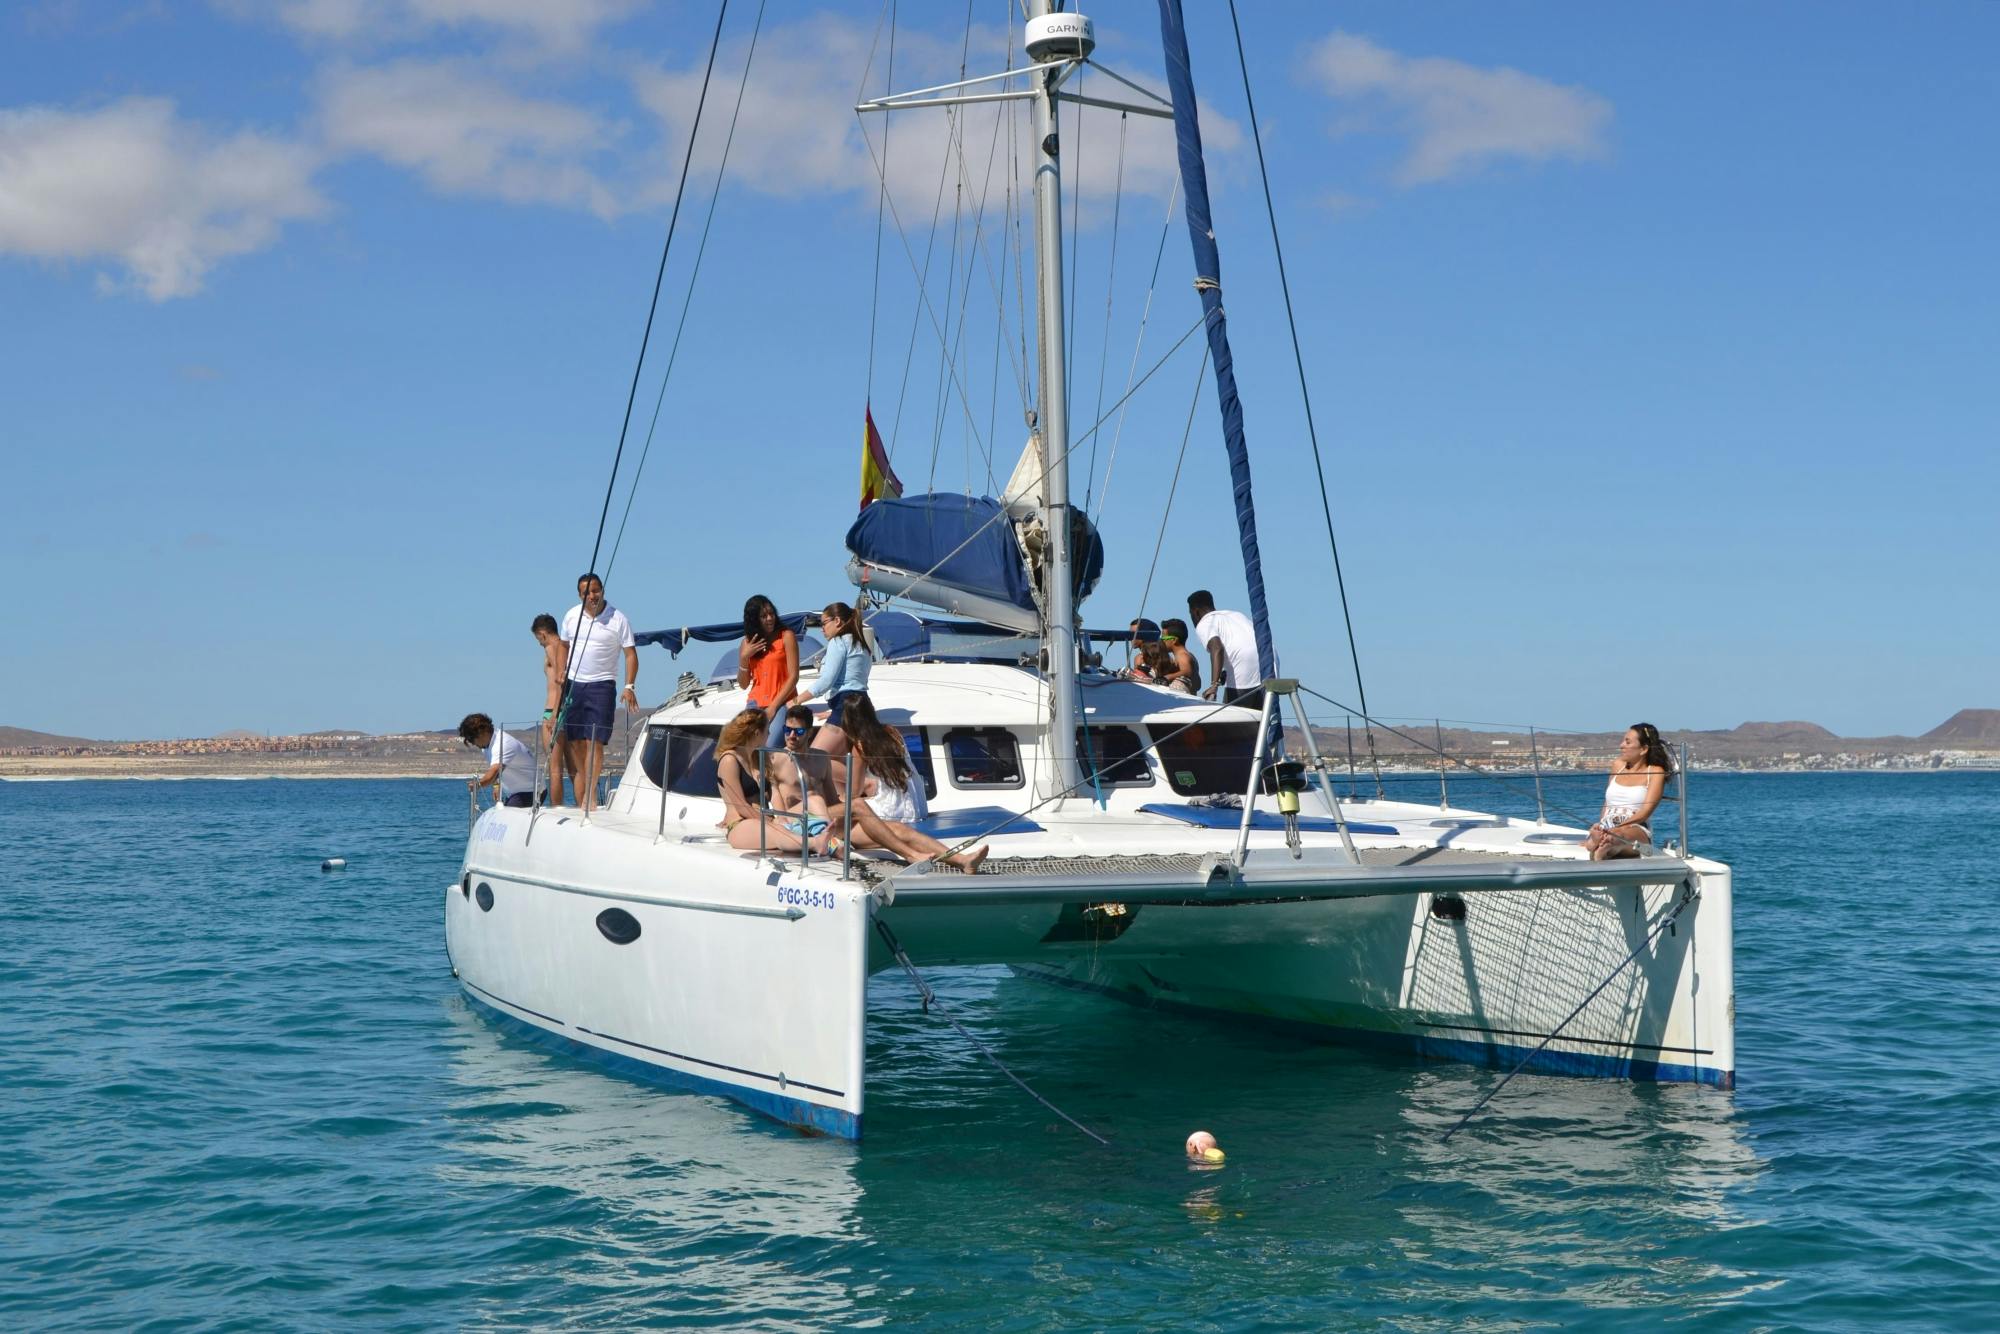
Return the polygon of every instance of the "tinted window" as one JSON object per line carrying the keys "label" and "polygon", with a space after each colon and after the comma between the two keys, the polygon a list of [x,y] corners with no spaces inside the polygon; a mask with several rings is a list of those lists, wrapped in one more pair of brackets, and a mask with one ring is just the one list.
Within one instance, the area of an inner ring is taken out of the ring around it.
{"label": "tinted window", "polygon": [[1201,723],[1172,729],[1156,724],[1156,748],[1168,782],[1175,792],[1186,796],[1244,792],[1248,785],[1254,757],[1257,725],[1242,723]]}
{"label": "tinted window", "polygon": [[695,727],[655,725],[649,728],[641,759],[642,770],[655,786],[666,786],[675,793],[692,796],[713,797],[718,794],[714,748],[720,727]]}
{"label": "tinted window", "polygon": [[[1150,785],[1153,780],[1144,752],[1144,743],[1134,730],[1126,727],[1080,727],[1077,732],[1077,754],[1081,770],[1088,776],[1095,769],[1094,784],[1105,786]],[[1086,786],[1092,785],[1092,780],[1087,777]]]}
{"label": "tinted window", "polygon": [[919,728],[901,729],[908,751],[913,772],[920,776],[927,800],[937,797],[937,779],[932,755],[923,730]]}
{"label": "tinted window", "polygon": [[1018,743],[1013,734],[1004,728],[954,728],[944,734],[943,740],[954,784],[962,788],[1020,787],[1023,782]]}

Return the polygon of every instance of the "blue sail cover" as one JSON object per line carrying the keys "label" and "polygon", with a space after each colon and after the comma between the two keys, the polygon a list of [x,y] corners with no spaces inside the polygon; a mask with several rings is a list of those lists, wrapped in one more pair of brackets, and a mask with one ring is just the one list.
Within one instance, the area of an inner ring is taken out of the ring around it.
{"label": "blue sail cover", "polygon": [[1241,404],[1237,392],[1221,297],[1219,255],[1214,235],[1181,0],[1159,0],[1164,52],[1173,110],[1186,220],[1191,239],[1230,468],[1251,617],[1253,623],[1261,678],[1268,679],[1276,675],[1276,663],[1263,581]]}
{"label": "blue sail cover", "polygon": [[[998,499],[945,493],[928,494],[876,501],[863,511],[848,531],[846,544],[851,553],[866,563],[909,573],[980,596],[1000,600],[1030,612],[1037,611],[1030,576],[1014,534],[1013,524]],[[1103,547],[1095,528],[1079,514],[1080,533],[1073,536],[1075,597],[1080,602],[1103,572]]]}

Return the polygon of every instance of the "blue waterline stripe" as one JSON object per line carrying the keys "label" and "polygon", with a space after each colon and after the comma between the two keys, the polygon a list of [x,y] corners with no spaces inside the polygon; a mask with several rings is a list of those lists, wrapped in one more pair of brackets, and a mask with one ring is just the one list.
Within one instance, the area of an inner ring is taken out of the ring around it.
{"label": "blue waterline stripe", "polygon": [[[1530,1046],[1312,1023],[1307,1021],[1242,1013],[1086,982],[1032,965],[1011,965],[1018,975],[1069,989],[1107,996],[1135,1005],[1198,1018],[1242,1023],[1313,1040],[1492,1067],[1509,1066],[1534,1050]],[[1736,1073],[1715,1068],[1629,1057],[1560,1051],[1546,1048],[1532,1055],[1523,1069],[1533,1073],[1699,1084],[1733,1090]],[[1555,1041],[1579,1041],[1559,1036]]]}
{"label": "blue waterline stripe", "polygon": [[860,1140],[862,1133],[861,1115],[677,1070],[580,1041],[538,1026],[481,999],[482,992],[467,999],[500,1022],[504,1028],[541,1047],[594,1064],[612,1073],[641,1082],[729,1099],[786,1125],[843,1139]]}
{"label": "blue waterline stripe", "polygon": [[795,1079],[768,1075],[761,1072],[711,1061],[575,1025],[578,1031],[644,1050],[722,1070],[785,1085],[795,1085],[835,1097],[844,1097],[844,1092]]}
{"label": "blue waterline stripe", "polygon": [[504,999],[472,983],[461,976],[459,979],[464,986],[497,1003],[561,1026],[567,1026],[563,1021],[554,1017]]}
{"label": "blue waterline stripe", "polygon": [[563,1027],[574,1027],[577,1031],[673,1058],[782,1085],[795,1085],[835,1097],[845,1096],[842,1091],[815,1085],[805,1081],[770,1075],[761,1072],[704,1059],[590,1029],[579,1024],[574,1025],[502,998],[460,976],[462,984],[497,1003]]}

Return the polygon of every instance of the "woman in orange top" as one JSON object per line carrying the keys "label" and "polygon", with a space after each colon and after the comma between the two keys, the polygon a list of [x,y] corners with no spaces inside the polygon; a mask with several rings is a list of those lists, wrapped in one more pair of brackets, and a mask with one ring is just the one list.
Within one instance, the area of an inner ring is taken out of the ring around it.
{"label": "woman in orange top", "polygon": [[744,636],[739,652],[738,686],[748,686],[750,706],[763,710],[772,721],[767,747],[776,748],[785,708],[798,696],[799,654],[797,635],[783,626],[773,602],[763,595],[752,595],[744,606]]}

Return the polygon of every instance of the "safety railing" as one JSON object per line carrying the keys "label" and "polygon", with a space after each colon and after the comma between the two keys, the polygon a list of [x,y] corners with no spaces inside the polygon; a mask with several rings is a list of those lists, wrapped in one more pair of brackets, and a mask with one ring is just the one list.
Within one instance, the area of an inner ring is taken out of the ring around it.
{"label": "safety railing", "polygon": [[[797,818],[801,870],[810,866],[812,854],[811,818],[811,803],[816,792],[831,791],[830,775],[825,786],[806,770],[824,765],[828,770],[838,760],[844,769],[841,847],[841,879],[850,879],[852,872],[853,821],[855,764],[851,754],[843,758],[824,751],[795,752],[785,747],[767,747],[757,749],[758,777],[759,860],[783,864],[769,855],[768,836],[772,816]],[[774,786],[769,777],[773,760],[794,766],[801,808],[795,811],[770,805]]]}
{"label": "safety railing", "polygon": [[[1345,758],[1348,800],[1363,799],[1367,790],[1377,797],[1420,801],[1419,788],[1434,787],[1441,808],[1451,809],[1455,794],[1463,806],[1523,817],[1530,808],[1537,823],[1561,822],[1587,826],[1599,819],[1602,786],[1616,745],[1606,746],[1607,734],[1524,723],[1371,715],[1339,707],[1309,715],[1309,725],[1322,739],[1337,740]],[[1671,743],[1676,755],[1669,792],[1661,799],[1675,806],[1677,840],[1668,846],[1685,856],[1689,847],[1688,776],[1693,764],[1691,747],[1685,741]]]}

